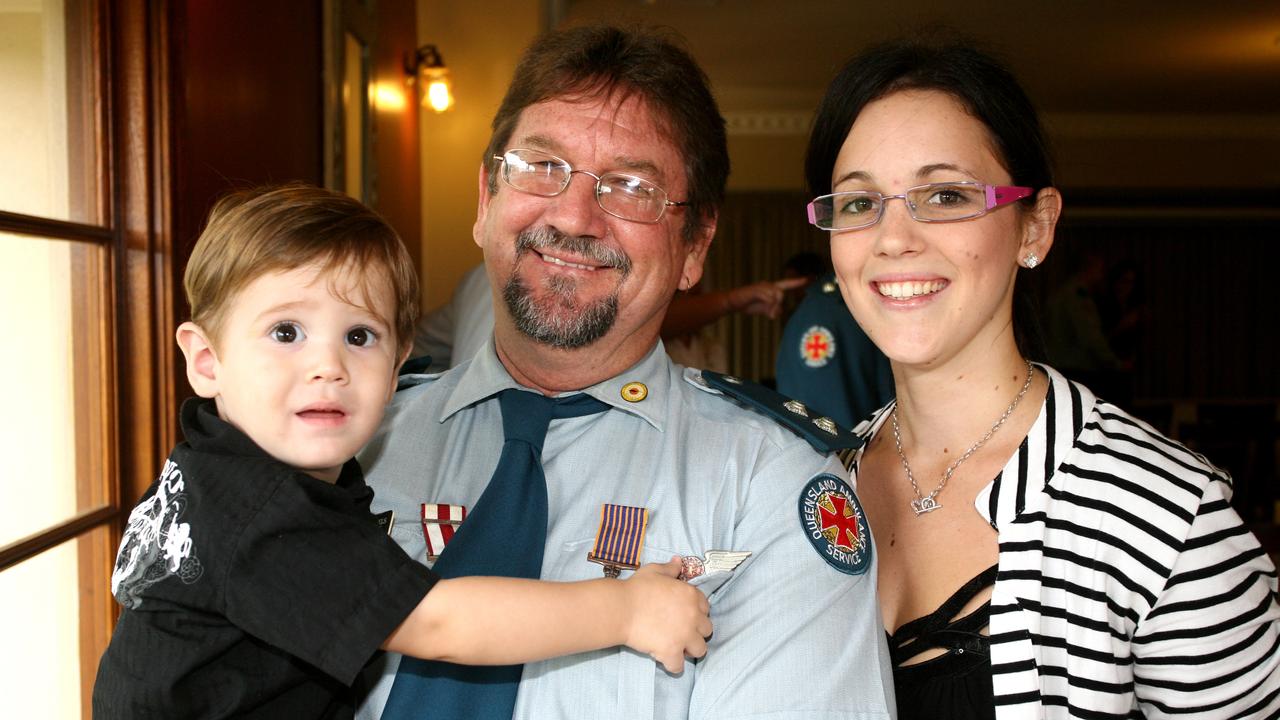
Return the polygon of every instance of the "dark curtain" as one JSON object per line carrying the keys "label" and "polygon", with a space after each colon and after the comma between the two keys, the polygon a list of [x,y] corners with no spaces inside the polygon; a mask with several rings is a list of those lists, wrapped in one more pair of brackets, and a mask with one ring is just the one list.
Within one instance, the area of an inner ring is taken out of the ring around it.
{"label": "dark curtain", "polygon": [[[826,234],[811,227],[806,221],[805,206],[809,198],[801,193],[765,192],[729,193],[721,212],[717,233],[707,260],[707,280],[711,289],[724,289],[767,279],[781,279],[786,260],[799,253],[811,252],[830,258]],[[771,379],[774,375],[775,353],[781,337],[782,321],[733,314],[719,321],[712,330],[727,349],[729,366],[732,373],[757,381]]]}
{"label": "dark curtain", "polygon": [[1280,376],[1275,369],[1280,343],[1277,333],[1276,261],[1280,260],[1280,220],[1073,220],[1069,218],[1061,226],[1040,282],[1042,300],[1071,273],[1074,260],[1082,253],[1099,253],[1110,269],[1125,261],[1136,267],[1143,324],[1138,336],[1132,386],[1134,400],[1159,401],[1179,398],[1206,401],[1273,401],[1280,396]]}

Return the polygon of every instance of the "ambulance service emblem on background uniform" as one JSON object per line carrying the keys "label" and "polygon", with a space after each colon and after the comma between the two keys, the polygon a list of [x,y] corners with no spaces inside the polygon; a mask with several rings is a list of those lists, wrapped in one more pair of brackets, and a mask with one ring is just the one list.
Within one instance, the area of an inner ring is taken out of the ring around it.
{"label": "ambulance service emblem on background uniform", "polygon": [[836,351],[835,341],[831,332],[824,327],[815,325],[809,328],[802,336],[800,346],[801,356],[807,366],[814,368],[825,366]]}

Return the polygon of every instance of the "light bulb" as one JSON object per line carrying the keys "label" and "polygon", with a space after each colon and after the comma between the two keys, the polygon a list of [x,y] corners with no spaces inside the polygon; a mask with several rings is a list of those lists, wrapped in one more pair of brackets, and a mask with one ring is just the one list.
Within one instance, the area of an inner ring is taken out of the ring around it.
{"label": "light bulb", "polygon": [[444,112],[452,106],[453,100],[448,80],[442,78],[432,79],[428,85],[425,96],[426,104],[438,113]]}

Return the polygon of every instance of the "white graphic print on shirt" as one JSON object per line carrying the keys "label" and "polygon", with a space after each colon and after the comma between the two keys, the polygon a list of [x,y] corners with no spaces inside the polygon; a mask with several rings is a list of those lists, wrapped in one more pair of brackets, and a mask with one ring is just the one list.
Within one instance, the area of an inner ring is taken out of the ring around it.
{"label": "white graphic print on shirt", "polygon": [[185,584],[194,583],[202,574],[202,567],[194,552],[189,523],[180,523],[178,519],[186,505],[185,485],[182,472],[172,460],[167,460],[161,472],[156,491],[152,497],[141,503],[131,512],[116,560],[112,576],[112,594],[124,606],[135,610],[141,603],[141,592],[151,585],[175,574]]}

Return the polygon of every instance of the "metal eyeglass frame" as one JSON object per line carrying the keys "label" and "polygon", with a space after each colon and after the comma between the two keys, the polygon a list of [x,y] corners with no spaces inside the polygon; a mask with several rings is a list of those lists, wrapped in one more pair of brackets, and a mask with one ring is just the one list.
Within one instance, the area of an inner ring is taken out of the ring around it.
{"label": "metal eyeglass frame", "polygon": [[[817,197],[806,206],[809,223],[825,231],[844,231],[861,229],[875,225],[882,219],[887,201],[894,199],[902,199],[912,219],[919,222],[932,223],[943,223],[970,220],[984,215],[994,209],[1031,196],[1036,191],[1032,188],[1021,186],[995,186],[977,182],[962,181],[958,182],[930,183],[908,188],[902,194],[885,195],[876,191],[852,191],[828,194]],[[917,215],[917,207],[907,197],[915,191],[932,187],[953,187],[956,186],[968,186],[982,188],[985,199],[985,207],[976,213],[960,217],[941,219],[924,218]],[[815,205],[824,199],[852,195],[879,198],[879,210],[873,219],[863,224],[847,227],[824,227],[819,224],[815,210]]]}
{"label": "metal eyeglass frame", "polygon": [[[592,172],[575,168],[566,160],[547,152],[529,148],[510,148],[501,155],[493,155],[492,158],[503,164],[501,174],[504,184],[519,192],[539,197],[555,197],[565,192],[570,185],[574,174],[583,174],[595,179],[594,196],[597,204],[603,211],[611,216],[627,221],[645,224],[657,224],[665,214],[668,207],[686,207],[689,203],[685,201],[671,201],[665,189],[646,179],[623,173],[609,172],[598,175]],[[605,178],[621,178],[651,187],[661,194],[663,201],[657,216],[651,220],[637,219],[621,215],[607,208],[602,201],[602,183]],[[514,152],[523,152],[536,153],[558,162],[567,170],[564,181],[558,191],[548,194],[534,192],[514,185],[510,180],[510,165],[506,156]]]}

